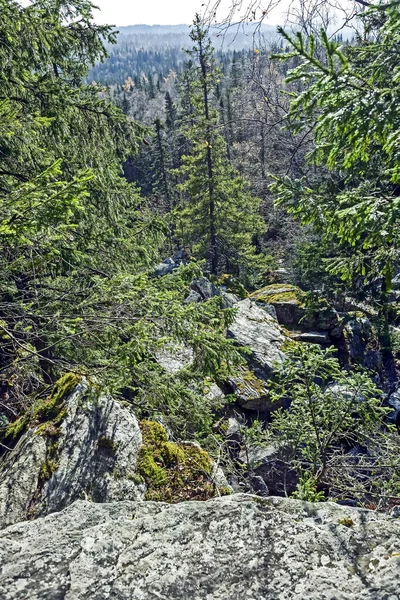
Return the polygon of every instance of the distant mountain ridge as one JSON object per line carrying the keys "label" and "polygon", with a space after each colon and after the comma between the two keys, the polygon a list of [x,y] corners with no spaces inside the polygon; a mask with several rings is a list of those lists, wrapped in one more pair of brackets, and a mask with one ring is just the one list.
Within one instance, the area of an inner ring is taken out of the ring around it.
{"label": "distant mountain ridge", "polygon": [[[190,24],[164,25],[151,25],[139,24],[118,27],[118,45],[125,44],[133,45],[137,49],[152,49],[164,47],[166,40],[169,46],[175,45],[178,47],[187,46],[190,42],[189,34],[190,28]],[[277,35],[275,26],[263,24],[262,25],[250,23],[239,23],[230,26],[227,30],[218,26],[212,26],[209,30],[210,36],[216,49],[225,48],[232,50],[241,50],[251,48],[254,44],[255,36],[270,39]]]}

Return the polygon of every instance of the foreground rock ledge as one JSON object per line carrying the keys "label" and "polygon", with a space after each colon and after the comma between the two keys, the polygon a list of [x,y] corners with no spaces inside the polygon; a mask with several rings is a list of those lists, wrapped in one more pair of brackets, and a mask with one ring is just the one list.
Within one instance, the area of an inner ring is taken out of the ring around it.
{"label": "foreground rock ledge", "polygon": [[31,522],[18,523],[0,532],[0,600],[28,599],[75,600],[156,600],[292,600],[395,600],[399,598],[400,552],[400,522],[384,515],[328,504],[312,504],[278,498],[259,498],[240,494],[208,501],[170,505],[148,502],[119,502],[104,504],[77,501],[65,510]]}

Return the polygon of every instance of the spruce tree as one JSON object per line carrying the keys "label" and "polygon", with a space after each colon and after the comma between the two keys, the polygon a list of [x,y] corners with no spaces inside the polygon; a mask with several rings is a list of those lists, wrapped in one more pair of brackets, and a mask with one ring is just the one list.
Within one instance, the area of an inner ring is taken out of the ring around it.
{"label": "spruce tree", "polygon": [[192,27],[190,36],[195,46],[188,52],[192,60],[187,64],[183,78],[188,94],[185,99],[185,104],[191,110],[182,128],[185,136],[189,143],[189,150],[182,158],[182,164],[177,174],[183,182],[178,186],[183,198],[175,211],[176,231],[185,246],[190,246],[197,257],[206,259],[207,267],[211,274],[215,275],[226,271],[246,279],[250,275],[257,261],[253,241],[263,230],[263,223],[259,214],[260,200],[252,196],[246,182],[231,165],[227,157],[226,145],[219,131],[219,123],[218,112],[215,105],[215,89],[219,79],[219,73],[214,62],[214,51],[198,15]]}
{"label": "spruce tree", "polygon": [[[223,324],[231,318],[215,301],[193,309],[183,303],[189,282],[200,273],[193,266],[167,278],[152,278],[152,265],[160,259],[158,250],[165,242],[165,225],[140,196],[137,189],[123,178],[122,164],[128,156],[135,154],[144,131],[112,103],[98,86],[84,83],[88,67],[106,56],[103,40],[113,41],[110,27],[96,26],[92,18],[92,4],[87,0],[38,0],[26,7],[9,0],[0,0],[0,39],[8,42],[0,45],[0,85],[0,261],[0,385],[6,388],[11,406],[8,416],[13,419],[18,409],[29,407],[30,393],[44,394],[47,386],[67,370],[97,375],[99,381],[113,389],[129,390],[128,397],[137,399],[137,409],[149,414],[156,409],[184,426],[176,408],[176,397],[185,397],[179,377],[169,377],[155,359],[164,343],[183,342],[196,350],[193,368],[198,375],[217,370],[219,360],[235,360],[236,352],[223,334]],[[185,399],[200,420],[202,398],[191,392]]]}

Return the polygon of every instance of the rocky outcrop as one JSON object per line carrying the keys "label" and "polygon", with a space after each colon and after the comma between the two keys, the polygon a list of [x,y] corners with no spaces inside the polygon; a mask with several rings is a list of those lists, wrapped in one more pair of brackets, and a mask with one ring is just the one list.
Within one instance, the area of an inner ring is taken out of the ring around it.
{"label": "rocky outcrop", "polygon": [[[315,309],[311,310],[305,305],[306,294],[299,288],[293,285],[287,284],[274,284],[262,288],[251,294],[251,299],[261,305],[270,305],[274,307],[277,317],[279,323],[286,326],[293,326],[299,328],[303,331],[315,331],[328,333],[333,338],[340,337],[341,333],[340,320],[339,316],[335,309],[330,306],[321,299]],[[317,340],[302,340],[309,342],[322,343]],[[330,339],[322,341],[325,344]]]}
{"label": "rocky outcrop", "polygon": [[184,303],[195,303],[207,301],[215,297],[220,297],[221,299],[222,308],[231,308],[240,300],[236,295],[218,287],[206,277],[202,277],[193,281],[191,285],[191,291],[184,301]]}
{"label": "rocky outcrop", "polygon": [[[136,466],[142,438],[138,423],[134,415],[111,397],[98,392],[83,379],[80,383],[72,382],[72,390],[62,390],[66,378],[63,379],[53,393],[30,418],[30,422],[14,424],[14,430],[23,425],[19,438],[13,450],[8,453],[0,464],[0,527],[30,518],[61,510],[79,498],[87,498],[97,502],[106,502],[125,499],[135,500],[143,497],[146,488],[135,480]],[[51,408],[55,395],[63,393],[57,404]]]}
{"label": "rocky outcrop", "polygon": [[161,422],[142,420],[139,424],[129,406],[119,402],[101,391],[95,382],[90,383],[73,374],[67,374],[57,383],[50,397],[38,402],[29,413],[10,425],[5,440],[14,447],[0,459],[0,529],[16,522],[37,518],[63,509],[78,499],[86,499],[98,503],[127,500],[138,501],[146,499],[175,502],[191,499],[206,499],[225,494],[231,491],[223,474],[213,462],[207,452],[193,442],[172,442],[162,416],[157,419]]}
{"label": "rocky outcrop", "polygon": [[276,363],[282,362],[285,356],[281,349],[285,339],[275,319],[265,311],[249,299],[245,299],[237,304],[237,314],[235,320],[229,327],[227,331],[228,337],[233,338],[239,345],[248,347],[251,351],[248,356],[249,362],[254,368],[255,372],[265,375],[272,375]]}
{"label": "rocky outcrop", "polygon": [[284,361],[285,355],[281,348],[286,339],[277,322],[270,314],[250,299],[245,299],[237,304],[237,314],[235,320],[228,329],[227,336],[235,340],[241,346],[247,347],[250,351],[246,356],[249,369],[243,369],[241,374],[230,379],[228,383],[235,394],[239,405],[249,410],[270,411],[279,407],[269,399],[268,381],[273,374],[277,363]]}
{"label": "rocky outcrop", "polygon": [[0,532],[0,596],[2,600],[48,600],[52,599],[77,600],[156,600],[350,600],[386,600],[398,598],[398,574],[400,566],[400,522],[387,516],[328,503],[314,504],[279,498],[261,498],[239,494],[203,502],[195,502],[172,505],[149,502],[122,502],[100,505],[80,500],[63,511],[32,522],[21,523]]}
{"label": "rocky outcrop", "polygon": [[163,262],[156,265],[153,275],[156,277],[161,277],[170,274],[181,266],[186,265],[189,261],[189,257],[187,252],[183,250],[180,250],[171,257],[166,258]]}

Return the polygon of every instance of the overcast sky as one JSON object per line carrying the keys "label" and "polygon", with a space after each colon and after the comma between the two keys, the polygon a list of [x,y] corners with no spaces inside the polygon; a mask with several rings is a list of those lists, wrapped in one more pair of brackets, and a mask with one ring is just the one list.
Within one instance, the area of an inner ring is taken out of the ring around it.
{"label": "overcast sky", "polygon": [[[205,0],[94,0],[94,2],[101,10],[96,12],[95,20],[99,24],[111,24],[119,26],[137,24],[187,24],[191,23],[196,12],[203,12]],[[273,24],[279,22],[279,18],[281,11],[275,11],[267,22]],[[230,7],[230,0],[222,0],[226,7]]]}

